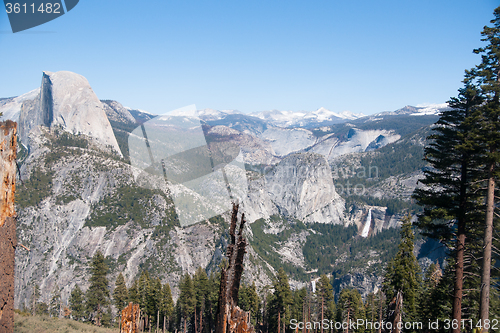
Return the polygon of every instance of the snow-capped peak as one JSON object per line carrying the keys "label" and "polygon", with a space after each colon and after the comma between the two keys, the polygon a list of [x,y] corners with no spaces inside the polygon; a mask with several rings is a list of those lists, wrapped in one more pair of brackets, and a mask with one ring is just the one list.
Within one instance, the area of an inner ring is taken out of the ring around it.
{"label": "snow-capped peak", "polygon": [[449,107],[447,103],[442,103],[440,104],[420,104],[415,107],[419,110],[415,113],[411,114],[412,115],[438,115],[441,111],[441,110],[445,109]]}
{"label": "snow-capped peak", "polygon": [[340,113],[334,112],[322,107],[312,112],[301,111],[281,111],[277,110],[265,111],[251,114],[251,115],[269,122],[276,126],[285,127],[315,127],[327,124],[339,123],[348,120],[353,120],[365,116],[362,114],[355,114],[349,111],[344,111]]}

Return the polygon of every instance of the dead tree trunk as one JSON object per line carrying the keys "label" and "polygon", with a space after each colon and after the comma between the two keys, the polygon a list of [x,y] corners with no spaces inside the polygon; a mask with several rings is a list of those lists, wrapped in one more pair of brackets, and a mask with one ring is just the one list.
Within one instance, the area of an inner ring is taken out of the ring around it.
{"label": "dead tree trunk", "polygon": [[17,244],[14,200],[15,194],[16,158],[17,146],[17,123],[10,121],[0,123],[0,332],[4,332],[8,333],[13,332],[14,320],[14,279],[15,249]]}
{"label": "dead tree trunk", "polygon": [[239,205],[233,203],[233,208],[229,233],[230,235],[230,241],[227,250],[228,267],[221,270],[221,280],[216,320],[216,333],[254,333],[255,331],[250,322],[250,315],[238,307],[238,296],[241,279],[244,267],[243,262],[246,251],[246,240],[243,236],[245,221],[244,214],[242,214],[239,228],[238,237],[236,237],[236,228]]}
{"label": "dead tree trunk", "polygon": [[131,301],[126,308],[122,310],[121,321],[121,328],[120,333],[138,333],[139,331],[140,313],[140,309],[138,304],[133,304]]}

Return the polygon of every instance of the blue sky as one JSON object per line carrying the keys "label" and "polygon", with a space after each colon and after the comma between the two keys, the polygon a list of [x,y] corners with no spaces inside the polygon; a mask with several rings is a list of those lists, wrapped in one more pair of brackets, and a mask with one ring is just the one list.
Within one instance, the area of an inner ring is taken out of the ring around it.
{"label": "blue sky", "polygon": [[477,64],[481,59],[471,51],[482,45],[480,31],[493,17],[493,11],[499,2],[491,0],[437,0],[303,1],[178,0],[174,1],[81,0],[74,9],[56,20],[26,31],[12,34],[5,10],[0,11],[0,97],[16,96],[39,87],[43,70],[53,71],[68,70],[85,76],[100,99],[114,99],[129,107],[142,109],[154,113],[162,113],[187,105],[196,104],[197,108],[236,109],[245,112],[272,110],[310,111],[323,107],[339,112],[346,110],[368,114],[424,103],[444,103],[460,89],[464,70]]}

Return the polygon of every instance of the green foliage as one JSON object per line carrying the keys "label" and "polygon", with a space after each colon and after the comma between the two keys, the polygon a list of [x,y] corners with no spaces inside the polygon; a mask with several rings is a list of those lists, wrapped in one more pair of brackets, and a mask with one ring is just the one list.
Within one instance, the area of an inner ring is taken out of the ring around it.
{"label": "green foliage", "polygon": [[179,312],[181,321],[187,326],[194,314],[196,307],[196,293],[192,279],[190,275],[187,273],[183,275],[179,284],[180,294],[177,304],[179,308]]}
{"label": "green foliage", "polygon": [[14,317],[14,333],[42,333],[40,332],[54,333],[116,333],[117,329],[104,328],[95,326],[87,323],[79,322],[70,319],[35,315],[36,316],[23,316],[16,313]]}
{"label": "green foliage", "polygon": [[285,325],[285,327],[289,327],[289,323],[291,318],[291,310],[290,308],[293,304],[293,296],[289,285],[288,278],[283,268],[280,267],[273,282],[274,292],[272,299],[269,302],[269,307],[268,311],[269,315],[269,331],[274,332],[278,332],[278,322]]}
{"label": "green foliage", "polygon": [[285,271],[295,278],[298,279],[304,280],[308,278],[303,269],[282,261],[281,257],[273,250],[278,247],[278,243],[287,240],[293,232],[299,232],[306,229],[305,225],[299,221],[295,223],[290,223],[280,216],[275,215],[271,216],[271,221],[275,223],[280,221],[288,227],[277,234],[265,234],[264,229],[265,223],[264,219],[260,219],[249,225],[252,229],[253,238],[249,241],[255,251],[274,268],[282,267]]}
{"label": "green foliage", "polygon": [[[352,289],[346,288],[341,291],[337,305],[337,321],[340,322],[347,322],[345,323],[355,322],[359,319],[366,319],[364,305],[360,294],[357,289]],[[355,332],[364,332],[363,326]],[[348,333],[354,332],[349,328],[347,331]]]}
{"label": "green foliage", "polygon": [[125,280],[122,273],[120,273],[117,278],[115,285],[115,290],[114,288],[113,295],[114,303],[119,312],[120,311],[123,310],[128,304],[127,299],[128,301],[128,291],[126,285]]}
{"label": "green foliage", "polygon": [[238,305],[245,311],[249,311],[251,315],[251,322],[254,327],[257,323],[259,313],[260,303],[260,299],[256,289],[255,283],[253,281],[252,285],[241,284],[239,292],[239,296]]}
{"label": "green foliage", "polygon": [[108,269],[107,265],[105,263],[105,259],[103,255],[100,251],[96,251],[92,259],[90,266],[90,270],[91,276],[89,280],[90,285],[86,293],[86,306],[88,315],[99,323],[102,318],[105,308],[109,303],[109,290],[107,277]]}
{"label": "green foliage", "polygon": [[128,293],[128,300],[129,302],[133,302],[135,304],[139,304],[140,299],[138,289],[137,282],[135,279],[131,287],[129,288]]}
{"label": "green foliage", "polygon": [[31,297],[31,311],[32,315],[48,315],[49,313],[49,307],[46,303],[42,302],[39,300],[41,295],[39,286],[36,283],[33,288],[33,291]]}
{"label": "green foliage", "polygon": [[69,307],[71,311],[71,315],[73,319],[79,321],[83,320],[83,319],[85,315],[85,311],[84,294],[82,290],[80,288],[78,284],[77,284],[72,291],[69,300]]}
{"label": "green foliage", "polygon": [[161,298],[160,311],[161,316],[165,316],[167,319],[167,321],[170,321],[173,315],[174,311],[174,302],[172,298],[171,290],[170,286],[167,282],[162,288],[161,294]]}
{"label": "green foliage", "polygon": [[332,284],[331,286],[330,281],[326,275],[322,274],[318,282],[316,289],[316,297],[319,308],[320,313],[323,313],[323,318],[332,319],[334,318],[336,312],[333,291]]}
{"label": "green foliage", "polygon": [[77,136],[72,134],[65,131],[61,132],[56,130],[55,134],[55,138],[50,145],[52,148],[57,147],[67,147],[88,148],[88,141],[85,137],[81,135]]}
{"label": "green foliage", "polygon": [[148,311],[148,307],[150,299],[149,300],[150,294],[150,286],[151,282],[148,271],[143,271],[140,276],[138,280],[137,287],[139,301],[138,304],[140,305],[141,311],[145,313],[149,313]]}
{"label": "green foliage", "polygon": [[[326,274],[333,273],[333,278],[338,278],[357,269],[366,269],[365,274],[376,273],[380,274],[383,268],[380,262],[384,263],[390,260],[397,252],[397,245],[399,241],[399,231],[393,228],[383,230],[376,234],[367,238],[357,237],[358,228],[354,225],[346,227],[341,225],[321,224],[311,224],[310,228],[316,232],[309,235],[306,242],[303,247],[303,253],[308,269],[318,268],[318,274]],[[377,257],[380,263],[374,263],[368,267],[367,262],[372,261]]]}
{"label": "green foliage", "polygon": [[299,321],[304,321],[302,322],[308,321],[304,317],[304,313],[308,303],[309,299],[307,290],[304,286],[303,288],[296,290],[292,291],[293,295],[293,304],[291,312],[291,317],[292,319],[296,319]]}
{"label": "green foliage", "polygon": [[421,274],[420,267],[413,252],[414,248],[414,235],[412,229],[411,215],[407,215],[403,220],[403,224],[401,230],[401,241],[399,245],[399,249],[396,255],[387,265],[383,285],[384,293],[390,298],[395,297],[400,290],[404,295],[403,302],[404,314],[403,321],[411,322],[417,320],[417,301],[421,286]]}
{"label": "green foliage", "polygon": [[166,200],[169,207],[165,212],[167,216],[163,219],[162,224],[167,229],[161,228],[156,229],[156,236],[163,234],[167,234],[171,227],[179,223],[172,200],[159,190],[153,190],[140,187],[136,185],[126,185],[118,188],[112,193],[105,196],[94,208],[91,215],[86,222],[86,225],[91,227],[104,226],[112,228],[123,225],[132,220],[139,225],[144,228],[150,227],[147,217],[148,210],[155,195],[161,196]]}
{"label": "green foliage", "polygon": [[40,168],[34,168],[30,176],[29,180],[24,180],[24,182],[18,185],[16,191],[16,198],[15,196],[16,203],[19,207],[21,209],[32,206],[36,206],[40,204],[43,200],[52,194],[52,183],[54,175],[54,171],[45,171]]}

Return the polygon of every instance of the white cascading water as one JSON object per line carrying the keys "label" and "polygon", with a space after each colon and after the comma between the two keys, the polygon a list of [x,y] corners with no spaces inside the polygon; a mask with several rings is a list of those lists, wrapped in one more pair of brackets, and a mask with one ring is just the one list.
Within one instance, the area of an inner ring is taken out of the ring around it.
{"label": "white cascading water", "polygon": [[365,224],[362,231],[361,236],[365,238],[367,237],[369,232],[371,223],[372,213],[371,214],[372,209],[370,207],[368,214]]}

